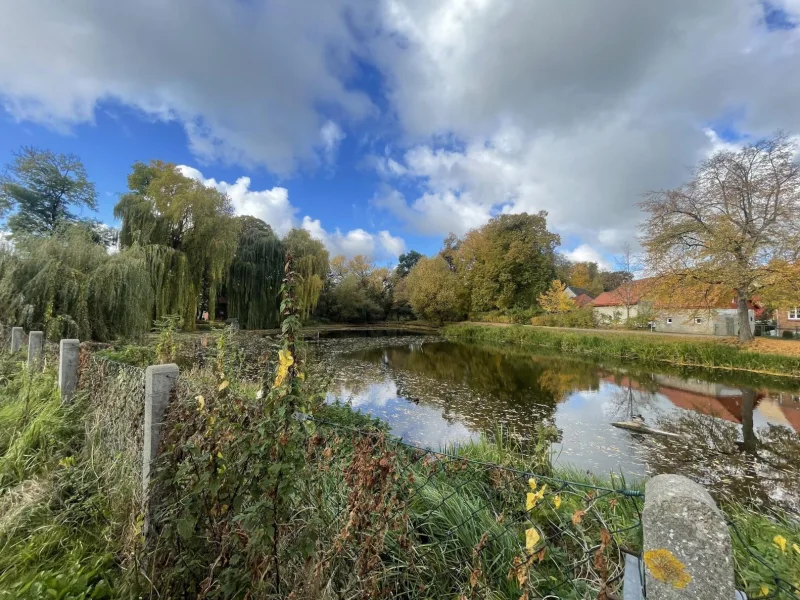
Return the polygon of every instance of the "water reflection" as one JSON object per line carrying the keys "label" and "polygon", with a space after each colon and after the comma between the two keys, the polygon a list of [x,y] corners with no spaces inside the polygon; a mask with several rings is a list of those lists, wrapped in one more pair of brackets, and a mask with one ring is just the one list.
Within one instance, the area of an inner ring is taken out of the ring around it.
{"label": "water reflection", "polygon": [[[359,409],[389,421],[395,433],[412,442],[432,447],[469,439],[502,423],[524,435],[532,433],[538,422],[554,423],[562,435],[554,450],[557,462],[596,472],[615,471],[634,476],[678,472],[703,482],[718,494],[729,494],[765,503],[776,502],[796,508],[800,494],[800,393],[797,389],[773,390],[750,377],[678,372],[659,372],[626,366],[602,364],[545,355],[447,342],[428,337],[398,337],[375,340],[321,340],[318,356],[334,376],[327,399],[349,400]],[[680,438],[642,435],[611,427],[610,422],[640,417],[651,427],[678,434]]]}

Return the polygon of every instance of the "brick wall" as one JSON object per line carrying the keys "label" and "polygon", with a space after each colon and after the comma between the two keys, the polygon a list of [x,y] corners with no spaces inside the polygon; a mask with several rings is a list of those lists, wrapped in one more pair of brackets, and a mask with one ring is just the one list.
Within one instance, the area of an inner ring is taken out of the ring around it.
{"label": "brick wall", "polygon": [[776,311],[776,321],[779,329],[784,330],[796,330],[800,331],[800,320],[790,320],[788,317],[789,308],[782,308],[777,310]]}

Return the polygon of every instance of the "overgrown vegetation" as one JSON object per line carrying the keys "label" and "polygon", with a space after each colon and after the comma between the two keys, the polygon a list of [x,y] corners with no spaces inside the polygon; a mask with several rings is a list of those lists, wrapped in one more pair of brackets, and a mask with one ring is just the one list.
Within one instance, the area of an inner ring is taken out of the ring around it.
{"label": "overgrown vegetation", "polygon": [[599,333],[551,331],[530,327],[489,327],[477,325],[452,325],[444,328],[443,333],[445,337],[452,339],[510,344],[522,346],[551,348],[566,353],[608,357],[622,360],[648,363],[665,363],[679,366],[754,372],[779,377],[800,377],[800,358],[787,356],[750,352],[740,347],[711,340],[704,341],[668,338],[663,336],[616,333]]}

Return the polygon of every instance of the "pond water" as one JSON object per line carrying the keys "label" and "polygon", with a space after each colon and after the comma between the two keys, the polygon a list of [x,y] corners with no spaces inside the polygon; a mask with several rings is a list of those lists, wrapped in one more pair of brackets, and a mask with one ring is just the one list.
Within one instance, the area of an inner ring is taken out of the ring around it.
{"label": "pond water", "polygon": [[[388,337],[321,339],[314,345],[318,362],[328,368],[332,380],[327,400],[349,402],[359,410],[388,421],[394,434],[410,442],[434,448],[472,439],[501,425],[522,436],[534,436],[541,423],[556,426],[559,441],[552,446],[556,464],[601,474],[613,471],[632,478],[663,473],[681,473],[701,482],[718,494],[798,509],[800,493],[800,386],[772,380],[760,381],[748,376],[649,368],[580,360],[564,356],[452,342],[429,336],[392,336]],[[638,414],[647,426],[679,435],[675,437],[638,434],[611,426],[612,422],[629,420]]]}

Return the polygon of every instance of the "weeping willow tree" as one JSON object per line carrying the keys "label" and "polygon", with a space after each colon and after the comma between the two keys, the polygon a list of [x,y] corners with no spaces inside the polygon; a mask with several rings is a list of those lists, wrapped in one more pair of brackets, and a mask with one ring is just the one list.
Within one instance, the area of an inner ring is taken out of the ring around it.
{"label": "weeping willow tree", "polygon": [[226,287],[228,299],[228,316],[237,317],[241,326],[247,329],[265,329],[275,327],[279,324],[279,293],[283,275],[284,259],[283,246],[268,224],[254,217],[246,216],[237,218],[240,224],[240,235],[235,257],[231,265]]}
{"label": "weeping willow tree", "polygon": [[44,330],[49,339],[70,338],[107,340],[122,337],[135,337],[147,331],[150,322],[148,308],[153,300],[147,262],[140,247],[134,247],[115,255],[109,255],[103,246],[94,242],[86,228],[70,227],[54,236],[44,239],[19,239],[13,248],[7,247],[0,252],[0,302],[4,321],[25,327],[30,330]]}
{"label": "weeping willow tree", "polygon": [[151,319],[160,319],[171,314],[180,314],[184,328],[193,330],[196,317],[201,308],[207,308],[213,315],[218,291],[226,279],[237,246],[239,225],[232,216],[233,212],[230,201],[225,194],[181,174],[173,164],[153,161],[148,164],[137,162],[128,178],[129,193],[123,195],[114,210],[115,216],[121,220],[120,243],[124,248],[139,244],[149,265],[154,299],[151,314]]}
{"label": "weeping willow tree", "polygon": [[307,321],[315,309],[319,301],[329,269],[329,255],[327,250],[321,242],[312,238],[306,230],[300,229],[292,229],[284,238],[284,247],[286,252],[291,254],[295,271],[297,275],[297,285],[296,289],[298,309],[302,320]]}

